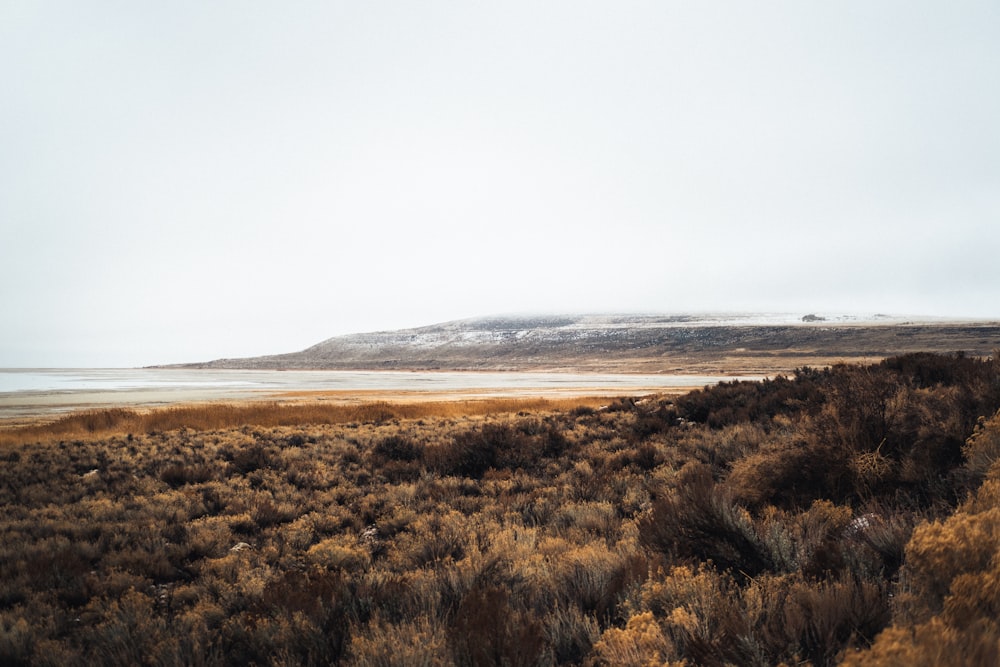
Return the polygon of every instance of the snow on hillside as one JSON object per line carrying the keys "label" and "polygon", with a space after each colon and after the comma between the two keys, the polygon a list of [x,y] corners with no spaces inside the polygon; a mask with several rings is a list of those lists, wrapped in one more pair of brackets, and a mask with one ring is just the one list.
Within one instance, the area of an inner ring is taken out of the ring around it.
{"label": "snow on hillside", "polygon": [[696,314],[592,314],[573,316],[501,315],[458,320],[411,329],[353,334],[328,339],[303,352],[318,352],[335,346],[340,352],[348,349],[360,352],[372,349],[405,348],[411,351],[426,350],[446,346],[457,348],[534,342],[539,344],[577,340],[619,337],[629,331],[637,332],[664,329],[708,327],[809,326],[839,326],[942,322],[934,318],[905,316],[821,313],[796,314],[786,313],[700,313]]}

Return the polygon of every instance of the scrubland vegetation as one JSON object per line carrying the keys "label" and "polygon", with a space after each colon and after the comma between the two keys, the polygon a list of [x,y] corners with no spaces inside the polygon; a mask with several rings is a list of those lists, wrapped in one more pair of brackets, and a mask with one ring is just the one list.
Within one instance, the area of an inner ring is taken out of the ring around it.
{"label": "scrubland vegetation", "polygon": [[250,424],[258,426],[291,426],[305,424],[338,424],[358,422],[380,422],[392,419],[414,419],[432,417],[469,416],[531,410],[552,410],[605,403],[607,399],[588,397],[576,399],[509,398],[464,399],[440,401],[394,402],[381,401],[325,403],[326,398],[321,395],[316,400],[272,401],[253,401],[238,403],[215,402],[184,404],[172,407],[147,410],[124,408],[99,409],[76,412],[50,420],[39,419],[39,423],[0,431],[0,446],[38,440],[83,438],[92,439],[96,436],[181,429],[210,430]]}
{"label": "scrubland vegetation", "polygon": [[159,425],[123,413],[89,414],[87,424],[5,434],[0,460],[0,664],[119,665],[547,665],[998,664],[1000,649],[1000,362],[917,353],[871,366],[837,366],[757,383],[730,383],[672,398],[619,399],[604,408],[543,405],[415,414],[385,404],[340,417],[300,414],[287,421],[230,415],[239,424],[165,420]]}

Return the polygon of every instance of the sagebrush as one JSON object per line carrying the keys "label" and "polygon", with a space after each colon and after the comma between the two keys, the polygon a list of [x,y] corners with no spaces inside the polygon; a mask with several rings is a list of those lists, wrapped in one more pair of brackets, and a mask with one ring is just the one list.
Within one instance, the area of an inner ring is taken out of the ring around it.
{"label": "sagebrush", "polygon": [[1000,375],[996,361],[953,356],[911,355],[870,366],[837,366],[757,383],[733,382],[678,397],[648,397],[599,402],[412,413],[392,404],[359,407],[347,418],[311,405],[308,412],[234,411],[216,423],[195,413],[78,415],[46,430],[8,431],[0,455],[0,664],[313,665],[786,664],[994,664],[998,647],[1000,511]]}

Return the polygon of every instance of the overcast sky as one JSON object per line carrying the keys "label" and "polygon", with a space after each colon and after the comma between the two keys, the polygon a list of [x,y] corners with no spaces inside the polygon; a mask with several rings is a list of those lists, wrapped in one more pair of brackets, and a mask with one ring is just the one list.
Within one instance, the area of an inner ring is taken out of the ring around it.
{"label": "overcast sky", "polygon": [[3,1],[0,20],[0,366],[131,366],[294,351],[338,334],[415,326],[472,316],[505,313],[736,311],[891,313],[999,318],[1000,307],[1000,2],[988,1],[691,2],[202,2]]}

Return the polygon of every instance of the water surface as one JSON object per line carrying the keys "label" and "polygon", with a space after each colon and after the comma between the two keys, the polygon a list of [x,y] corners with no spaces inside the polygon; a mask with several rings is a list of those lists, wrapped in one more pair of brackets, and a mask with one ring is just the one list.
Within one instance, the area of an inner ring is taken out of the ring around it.
{"label": "water surface", "polygon": [[527,372],[305,371],[188,369],[0,369],[0,418],[35,413],[114,405],[161,405],[185,401],[265,398],[289,392],[327,391],[368,393],[373,392],[417,392],[438,393],[478,391],[481,396],[514,395],[520,396],[594,392],[623,394],[710,385],[733,377],[694,375]]}

